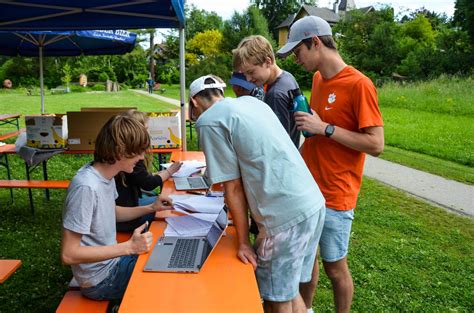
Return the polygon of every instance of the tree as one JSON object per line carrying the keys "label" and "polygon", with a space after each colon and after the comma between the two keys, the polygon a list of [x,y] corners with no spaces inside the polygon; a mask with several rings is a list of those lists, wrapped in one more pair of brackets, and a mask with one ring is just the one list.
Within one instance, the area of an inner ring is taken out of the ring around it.
{"label": "tree", "polygon": [[263,16],[265,16],[268,22],[268,27],[274,39],[277,40],[278,38],[278,33],[276,27],[284,21],[288,16],[288,15],[296,13],[299,8],[304,4],[316,5],[318,1],[314,0],[252,0],[251,2],[260,10]]}
{"label": "tree", "polygon": [[474,2],[471,0],[456,0],[455,7],[454,18],[454,22],[456,26],[460,27],[468,33],[472,44],[474,44]]}
{"label": "tree", "polygon": [[186,38],[193,38],[197,33],[201,33],[207,30],[215,30],[213,29],[222,30],[223,25],[222,18],[214,12],[208,12],[202,9],[198,9],[193,5],[189,6],[186,6],[186,23],[185,34]]}
{"label": "tree", "polygon": [[240,41],[247,36],[259,34],[268,39],[275,48],[275,42],[270,34],[267,22],[258,8],[252,5],[248,7],[246,11],[241,14],[235,12],[229,21],[224,21],[223,33],[227,35],[223,43],[222,50],[229,53],[236,48]]}
{"label": "tree", "polygon": [[346,62],[355,66],[373,79],[380,77],[389,77],[399,63],[400,59],[398,48],[399,27],[395,21],[393,9],[387,6],[376,11],[365,14],[359,11],[353,11],[348,14],[345,19],[341,21],[334,27],[333,32],[336,36],[339,51],[344,57]]}
{"label": "tree", "polygon": [[221,44],[223,40],[223,34],[218,30],[207,30],[197,34],[192,38],[188,41],[187,45],[188,51],[193,51],[202,58],[205,58],[215,56],[221,53]]}

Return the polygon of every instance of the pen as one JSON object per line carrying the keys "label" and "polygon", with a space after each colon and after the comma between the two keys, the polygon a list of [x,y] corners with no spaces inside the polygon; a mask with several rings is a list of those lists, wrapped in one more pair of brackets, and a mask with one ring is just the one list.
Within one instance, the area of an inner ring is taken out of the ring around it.
{"label": "pen", "polygon": [[206,194],[201,192],[191,191],[187,191],[187,193],[198,195],[206,196]]}
{"label": "pen", "polygon": [[149,228],[149,223],[147,220],[146,223],[145,221],[146,225],[144,229],[142,230],[141,234],[143,234],[147,232],[148,232]]}

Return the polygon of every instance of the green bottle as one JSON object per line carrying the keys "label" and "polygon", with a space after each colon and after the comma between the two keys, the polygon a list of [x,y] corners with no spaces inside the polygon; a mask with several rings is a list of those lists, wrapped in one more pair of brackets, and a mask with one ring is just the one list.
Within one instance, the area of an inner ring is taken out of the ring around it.
{"label": "green bottle", "polygon": [[[290,107],[290,112],[295,112],[299,111],[304,112],[311,114],[312,114],[309,104],[306,98],[302,93],[300,89],[296,89],[290,90],[288,92],[291,99],[293,99],[292,103],[292,107]],[[305,137],[310,137],[315,135],[305,131],[303,131],[304,138]]]}

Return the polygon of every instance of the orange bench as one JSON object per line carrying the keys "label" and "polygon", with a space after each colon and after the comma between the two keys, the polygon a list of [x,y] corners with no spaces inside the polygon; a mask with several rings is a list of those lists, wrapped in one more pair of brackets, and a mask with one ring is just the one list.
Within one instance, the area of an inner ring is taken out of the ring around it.
{"label": "orange bench", "polygon": [[[70,182],[69,180],[0,180],[0,188],[17,188],[40,189],[68,189]],[[34,207],[33,200],[31,192],[29,193],[30,207],[34,215]],[[13,197],[12,200],[13,202]]]}
{"label": "orange bench", "polygon": [[68,291],[63,298],[55,312],[58,313],[103,313],[107,312],[109,301],[98,301],[89,299],[85,297],[78,291]]}
{"label": "orange bench", "polygon": [[21,260],[0,260],[0,284],[4,282],[20,267],[22,263]]}
{"label": "orange bench", "polygon": [[18,130],[3,134],[0,134],[0,141],[2,141],[10,138],[15,137],[19,135],[23,132],[25,132],[25,129],[23,128],[19,130]]}

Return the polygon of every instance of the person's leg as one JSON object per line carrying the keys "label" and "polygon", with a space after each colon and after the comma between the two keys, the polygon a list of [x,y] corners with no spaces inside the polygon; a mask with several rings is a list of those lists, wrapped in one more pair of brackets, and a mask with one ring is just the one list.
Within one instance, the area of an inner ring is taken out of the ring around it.
{"label": "person's leg", "polygon": [[88,288],[81,288],[81,293],[86,297],[96,300],[114,300],[121,299],[123,296],[138,258],[137,254],[128,256],[122,256],[107,278],[106,278],[96,286]]}
{"label": "person's leg", "polygon": [[[324,227],[325,219],[326,209],[324,206],[319,212],[319,216],[317,221],[317,225],[315,231],[312,241],[314,245],[307,248],[312,249],[307,252],[307,256],[305,259],[305,270],[302,274],[302,278],[299,287],[299,289],[301,296],[306,308],[306,312],[312,312],[312,304],[314,297],[318,281],[319,276],[319,272],[318,257],[317,249],[321,236]],[[313,260],[313,253],[316,253],[316,255]]]}
{"label": "person's leg", "polygon": [[301,281],[309,281],[316,252],[317,242],[320,232],[317,231],[319,213],[312,216],[287,230],[270,237],[257,237],[256,245],[257,247],[258,264],[256,273],[260,294],[264,301],[264,305],[266,312],[294,312],[306,312],[304,302],[299,294],[299,285]]}
{"label": "person's leg", "polygon": [[316,295],[316,291],[319,278],[319,270],[318,257],[316,257],[314,263],[312,275],[310,281],[306,283],[300,283],[300,287],[299,290],[304,302],[307,309],[312,309],[312,304],[313,300]]}
{"label": "person's leg", "polygon": [[332,284],[335,304],[336,308],[336,312],[349,312],[352,301],[354,287],[353,286],[352,278],[348,267],[347,258],[352,221],[354,217],[354,210],[343,211],[339,211],[328,208],[326,210],[326,218],[323,233],[320,242],[320,254],[323,261],[324,268]]}
{"label": "person's leg", "polygon": [[327,262],[323,261],[324,268],[326,273],[331,281],[333,290],[335,306],[336,306],[336,312],[349,312],[351,306],[354,288],[352,279],[351,274],[348,267],[347,260],[347,256],[341,260],[334,262]]}

